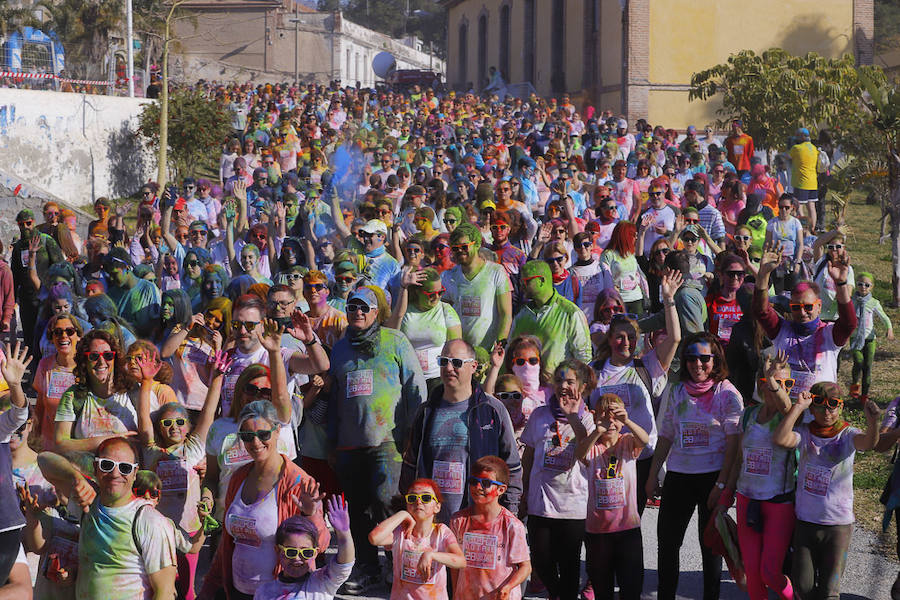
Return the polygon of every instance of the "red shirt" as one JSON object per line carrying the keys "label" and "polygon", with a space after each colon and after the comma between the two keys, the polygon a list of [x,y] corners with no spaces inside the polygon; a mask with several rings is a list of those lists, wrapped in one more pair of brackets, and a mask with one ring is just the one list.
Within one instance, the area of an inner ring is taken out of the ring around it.
{"label": "red shirt", "polygon": [[725,300],[719,296],[715,298],[711,296],[707,298],[707,305],[710,325],[709,328],[710,332],[719,338],[723,346],[727,346],[731,336],[731,331],[733,327],[742,317],[742,310],[736,298],[730,301]]}

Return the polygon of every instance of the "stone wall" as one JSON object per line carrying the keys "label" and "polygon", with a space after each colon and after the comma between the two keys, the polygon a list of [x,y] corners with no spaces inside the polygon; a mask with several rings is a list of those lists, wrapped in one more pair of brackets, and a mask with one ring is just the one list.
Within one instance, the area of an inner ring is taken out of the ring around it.
{"label": "stone wall", "polygon": [[142,183],[155,174],[153,157],[145,150],[136,134],[137,120],[142,105],[150,100],[2,88],[0,92],[0,173],[9,174],[48,192],[72,206],[90,205],[98,196],[123,197],[135,193]]}

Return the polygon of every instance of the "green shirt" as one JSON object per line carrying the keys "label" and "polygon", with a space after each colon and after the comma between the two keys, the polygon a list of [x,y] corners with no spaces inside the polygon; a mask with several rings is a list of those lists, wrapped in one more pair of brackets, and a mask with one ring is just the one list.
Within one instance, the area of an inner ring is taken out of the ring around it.
{"label": "green shirt", "polygon": [[543,369],[552,373],[557,365],[567,358],[575,358],[586,363],[590,361],[592,354],[588,323],[584,313],[572,302],[555,291],[547,303],[536,311],[529,304],[525,304],[516,315],[512,323],[510,338],[525,334],[534,335],[540,339],[542,344],[541,358]]}

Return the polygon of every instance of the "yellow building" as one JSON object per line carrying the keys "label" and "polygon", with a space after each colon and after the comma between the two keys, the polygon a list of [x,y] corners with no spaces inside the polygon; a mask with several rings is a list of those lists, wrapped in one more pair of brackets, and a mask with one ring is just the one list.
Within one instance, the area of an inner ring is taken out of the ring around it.
{"label": "yellow building", "polygon": [[759,52],[777,46],[798,55],[812,50],[830,58],[853,52],[859,64],[869,64],[873,60],[874,0],[441,0],[448,9],[448,43],[447,82],[456,89],[484,88],[492,65],[500,70],[507,83],[531,82],[541,96],[566,94],[627,116],[631,122],[642,117],[667,127],[684,128],[689,124],[704,125],[716,120],[714,102],[688,102],[690,75],[725,61],[730,54],[747,48]]}

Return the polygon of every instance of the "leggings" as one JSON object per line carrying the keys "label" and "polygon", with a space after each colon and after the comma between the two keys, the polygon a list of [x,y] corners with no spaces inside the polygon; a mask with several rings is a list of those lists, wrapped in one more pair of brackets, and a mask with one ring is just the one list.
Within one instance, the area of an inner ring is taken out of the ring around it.
{"label": "leggings", "polygon": [[840,595],[840,581],[845,567],[852,534],[852,524],[844,525],[821,525],[797,519],[796,523],[793,544],[794,548],[792,574],[795,596],[801,600],[837,600]]}
{"label": "leggings", "polygon": [[852,380],[854,384],[858,383],[861,375],[862,383],[861,395],[868,395],[871,382],[871,369],[876,349],[876,340],[874,337],[865,341],[862,350],[852,350],[853,367],[852,368]]}
{"label": "leggings", "polygon": [[24,530],[25,529],[21,527],[0,533],[0,586],[5,585],[17,558]]}
{"label": "leggings", "polygon": [[561,600],[577,600],[580,588],[580,579],[581,549],[585,534],[585,519],[558,519],[529,515],[527,521],[533,567],[538,576],[547,589],[549,597]]}
{"label": "leggings", "polygon": [[638,505],[637,506],[639,515],[642,516],[647,504],[646,483],[649,477],[650,468],[653,460],[652,456],[648,458],[636,461],[636,482],[637,488],[636,492]]}
{"label": "leggings", "polygon": [[795,518],[793,503],[785,503],[761,502],[763,529],[762,534],[746,524],[747,510],[750,499],[737,493],[737,515],[738,541],[746,573],[748,593],[751,600],[766,600],[768,596],[767,587],[775,591],[781,600],[790,600],[794,597],[790,580],[782,573],[782,567],[793,533]]}
{"label": "leggings", "polygon": [[177,573],[176,587],[178,600],[195,600],[195,587],[196,571],[199,557],[199,553],[190,553],[184,554],[180,553],[176,553]]}
{"label": "leggings", "polygon": [[596,600],[613,600],[615,583],[619,586],[618,600],[640,600],[644,576],[642,537],[640,526],[629,530],[610,533],[586,533],[586,568]]}
{"label": "leggings", "polygon": [[702,543],[703,532],[711,515],[711,511],[707,507],[708,497],[716,482],[719,472],[695,474],[687,474],[668,471],[664,480],[657,528],[658,546],[658,600],[675,600],[680,570],[680,550],[688,525],[696,507],[698,511],[698,537],[700,541],[703,570],[703,600],[718,600],[722,567],[722,558],[714,553]]}

